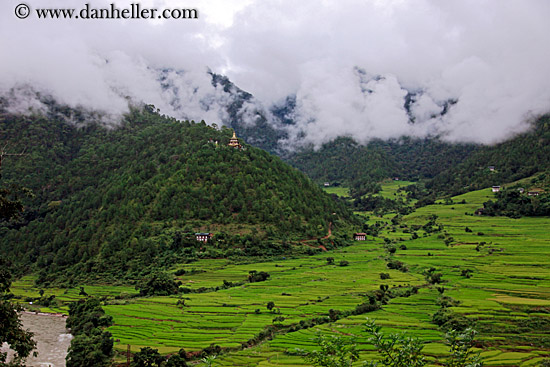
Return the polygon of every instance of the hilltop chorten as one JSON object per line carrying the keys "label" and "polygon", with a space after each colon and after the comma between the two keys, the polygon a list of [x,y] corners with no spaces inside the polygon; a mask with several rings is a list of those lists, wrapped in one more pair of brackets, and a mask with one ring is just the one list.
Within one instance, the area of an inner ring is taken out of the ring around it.
{"label": "hilltop chorten", "polygon": [[233,136],[230,140],[228,144],[228,146],[233,147],[239,149],[243,148],[239,141],[236,135],[235,131],[233,131]]}

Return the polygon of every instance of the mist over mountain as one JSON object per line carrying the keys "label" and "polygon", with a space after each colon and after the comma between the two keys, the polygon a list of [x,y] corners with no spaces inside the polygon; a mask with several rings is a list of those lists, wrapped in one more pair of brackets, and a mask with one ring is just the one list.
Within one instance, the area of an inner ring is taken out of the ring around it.
{"label": "mist over mountain", "polygon": [[[295,95],[289,95],[285,99],[266,106],[251,94],[239,88],[226,77],[208,70],[203,73],[188,72],[183,70],[147,68],[147,71],[154,80],[147,89],[156,91],[149,96],[142,97],[125,88],[115,88],[119,94],[116,98],[123,98],[127,106],[150,104],[167,115],[184,120],[204,121],[233,128],[250,143],[269,151],[284,154],[306,145],[312,144],[316,147],[317,137],[308,132],[301,122],[305,117],[307,107],[300,104]],[[456,100],[443,101],[440,105],[426,106],[426,96],[422,90],[410,91],[399,85],[397,80],[380,76],[370,76],[363,69],[355,68],[354,73],[362,94],[366,98],[381,99],[373,94],[385,92],[388,88],[396,88],[400,95],[400,105],[395,107],[403,111],[404,125],[399,131],[399,135],[416,135],[418,128],[416,121],[424,119],[427,113],[433,118],[444,116]],[[27,114],[34,112],[60,117],[59,102],[63,103],[63,99],[48,91],[41,91],[30,85],[19,85],[4,92],[1,98],[3,106],[8,112]],[[80,118],[80,122],[97,121],[109,126],[117,126],[122,118],[124,109],[100,108],[78,103],[79,110],[83,112],[86,118]],[[351,137],[358,141],[365,143],[379,136],[383,138],[392,138],[396,134],[390,127],[383,131],[366,130],[361,133],[353,134],[344,130],[339,134],[331,136],[319,136],[319,141],[330,140],[342,135]],[[69,123],[78,124],[79,120],[72,116],[60,116]],[[384,109],[383,105],[372,104],[374,111]],[[69,112],[75,114],[71,104],[65,102]],[[319,130],[317,134],[325,134],[327,130]],[[433,130],[432,134],[437,134],[438,130]]]}
{"label": "mist over mountain", "polygon": [[[10,110],[40,109],[43,103],[25,90],[29,87],[35,92],[69,106],[98,112],[107,124],[116,124],[131,104],[153,104],[164,114],[179,118],[233,126],[253,144],[273,151],[311,144],[317,148],[339,136],[351,137],[363,145],[375,138],[388,139],[405,135],[420,138],[437,135],[445,141],[458,142],[495,143],[525,131],[531,118],[547,112],[550,107],[550,56],[547,49],[550,27],[544,15],[550,13],[550,5],[547,1],[499,2],[452,1],[443,3],[427,0],[407,2],[350,1],[303,1],[299,5],[283,1],[214,1],[199,5],[200,17],[196,20],[143,20],[121,21],[79,21],[72,19],[37,19],[34,15],[22,21],[12,14],[17,2],[10,0],[0,4],[0,47],[6,51],[0,61],[0,90],[4,96],[10,96]],[[143,7],[178,7],[178,1],[143,1]],[[47,6],[78,7],[74,2],[59,0]],[[100,0],[92,4],[97,7],[110,5],[107,0]],[[32,10],[42,5],[37,0],[29,3]],[[120,1],[117,6],[126,6],[128,2]]]}

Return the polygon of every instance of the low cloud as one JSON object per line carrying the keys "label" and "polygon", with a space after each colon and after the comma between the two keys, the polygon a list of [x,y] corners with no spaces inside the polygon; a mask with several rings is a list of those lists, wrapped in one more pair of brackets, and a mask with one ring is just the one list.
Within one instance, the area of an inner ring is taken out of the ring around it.
{"label": "low cloud", "polygon": [[[151,103],[169,115],[220,124],[227,120],[226,106],[235,98],[220,85],[213,86],[208,70],[227,75],[238,86],[256,96],[243,107],[243,117],[248,125],[253,124],[259,109],[270,121],[271,116],[263,106],[278,104],[288,96],[294,96],[297,102],[292,114],[295,125],[288,127],[288,146],[306,142],[319,145],[341,135],[351,136],[363,143],[373,138],[389,138],[403,135],[422,136],[437,134],[451,141],[497,142],[526,129],[528,118],[550,111],[550,24],[546,18],[550,11],[550,3],[544,0],[511,1],[435,0],[391,1],[305,0],[298,3],[280,0],[196,1],[199,20],[146,21],[142,20],[61,20],[17,19],[13,12],[19,1],[5,0],[0,4],[0,47],[4,50],[0,63],[0,90],[6,93],[12,88],[28,85],[69,105],[101,110],[113,117],[125,112],[129,101]],[[178,1],[144,1],[141,5],[158,8],[182,6]],[[47,7],[80,7],[74,1],[50,0]],[[21,110],[34,104],[27,96],[14,105]],[[27,1],[31,8],[44,7],[42,0]],[[107,6],[113,1],[93,2],[96,7]],[[118,1],[117,7],[129,6],[130,2]]]}

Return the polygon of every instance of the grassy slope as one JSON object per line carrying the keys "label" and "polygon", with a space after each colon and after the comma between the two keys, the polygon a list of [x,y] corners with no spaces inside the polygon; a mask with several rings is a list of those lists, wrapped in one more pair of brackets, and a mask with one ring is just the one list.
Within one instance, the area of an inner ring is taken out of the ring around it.
{"label": "grassy slope", "polygon": [[[184,266],[207,271],[180,277],[187,287],[195,288],[221,285],[224,279],[230,281],[244,280],[250,270],[267,271],[271,274],[270,280],[211,293],[184,295],[186,305],[182,310],[176,306],[177,297],[161,297],[111,301],[104,309],[114,317],[115,325],[109,329],[120,342],[115,346],[122,351],[130,343],[134,352],[141,346],[151,346],[166,354],[182,348],[195,351],[214,343],[226,347],[239,345],[259,332],[277,316],[267,311],[266,302],[273,301],[287,324],[329,313],[329,309],[349,310],[364,300],[364,292],[378,288],[380,284],[397,285],[425,285],[423,270],[433,266],[443,273],[447,295],[461,301],[461,305],[453,309],[476,321],[483,347],[482,353],[488,366],[529,366],[550,354],[550,330],[538,327],[520,330],[518,326],[529,321],[548,320],[550,309],[550,264],[545,262],[550,252],[550,239],[546,231],[550,226],[550,218],[490,218],[468,215],[493,195],[488,188],[455,197],[454,202],[465,200],[467,204],[435,205],[422,208],[405,218],[405,224],[424,224],[430,214],[437,214],[446,231],[455,239],[456,246],[446,247],[437,234],[424,237],[420,229],[418,239],[410,241],[410,234],[397,231],[382,234],[391,238],[403,238],[408,250],[398,250],[395,257],[409,265],[410,271],[406,273],[386,269],[381,240],[369,241],[336,251],[309,257],[257,264],[240,265],[230,264],[224,260],[204,260]],[[301,358],[284,354],[289,348],[313,348],[312,337],[319,331],[357,336],[364,360],[370,356],[362,326],[365,319],[364,315],[343,319],[337,322],[278,336],[258,346],[218,357],[217,365],[234,366],[306,366]],[[429,319],[438,308],[436,301],[438,293],[435,288],[425,287],[411,297],[394,299],[381,310],[367,315],[384,326],[386,331],[405,331],[426,340],[425,352],[430,354],[434,360],[446,352],[441,333]],[[333,256],[337,263],[344,259],[351,263],[346,267],[326,264],[326,256]],[[132,290],[113,288],[102,289],[104,293],[115,295]],[[18,295],[28,286],[19,281],[11,290]],[[466,268],[475,271],[471,279],[460,276],[461,270]],[[384,281],[379,280],[379,272],[389,272],[392,278]],[[480,240],[487,243],[479,252],[475,249]],[[87,293],[95,293],[101,290],[86,287]],[[67,294],[76,299],[78,291],[72,290]],[[472,233],[465,232],[465,227],[472,228]]]}

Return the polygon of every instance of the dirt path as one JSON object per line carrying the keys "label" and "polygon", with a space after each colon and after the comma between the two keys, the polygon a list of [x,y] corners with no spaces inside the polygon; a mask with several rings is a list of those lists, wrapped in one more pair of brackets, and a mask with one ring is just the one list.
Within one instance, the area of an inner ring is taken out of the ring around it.
{"label": "dirt path", "polygon": [[[319,248],[326,252],[327,251],[328,251],[324,245],[316,245],[318,246],[308,244],[307,242],[314,241],[318,240],[319,238],[312,238],[308,239],[302,240],[299,242],[310,247],[315,248]],[[329,222],[328,234],[325,236],[324,236],[319,239],[327,239],[332,236],[332,222]]]}

